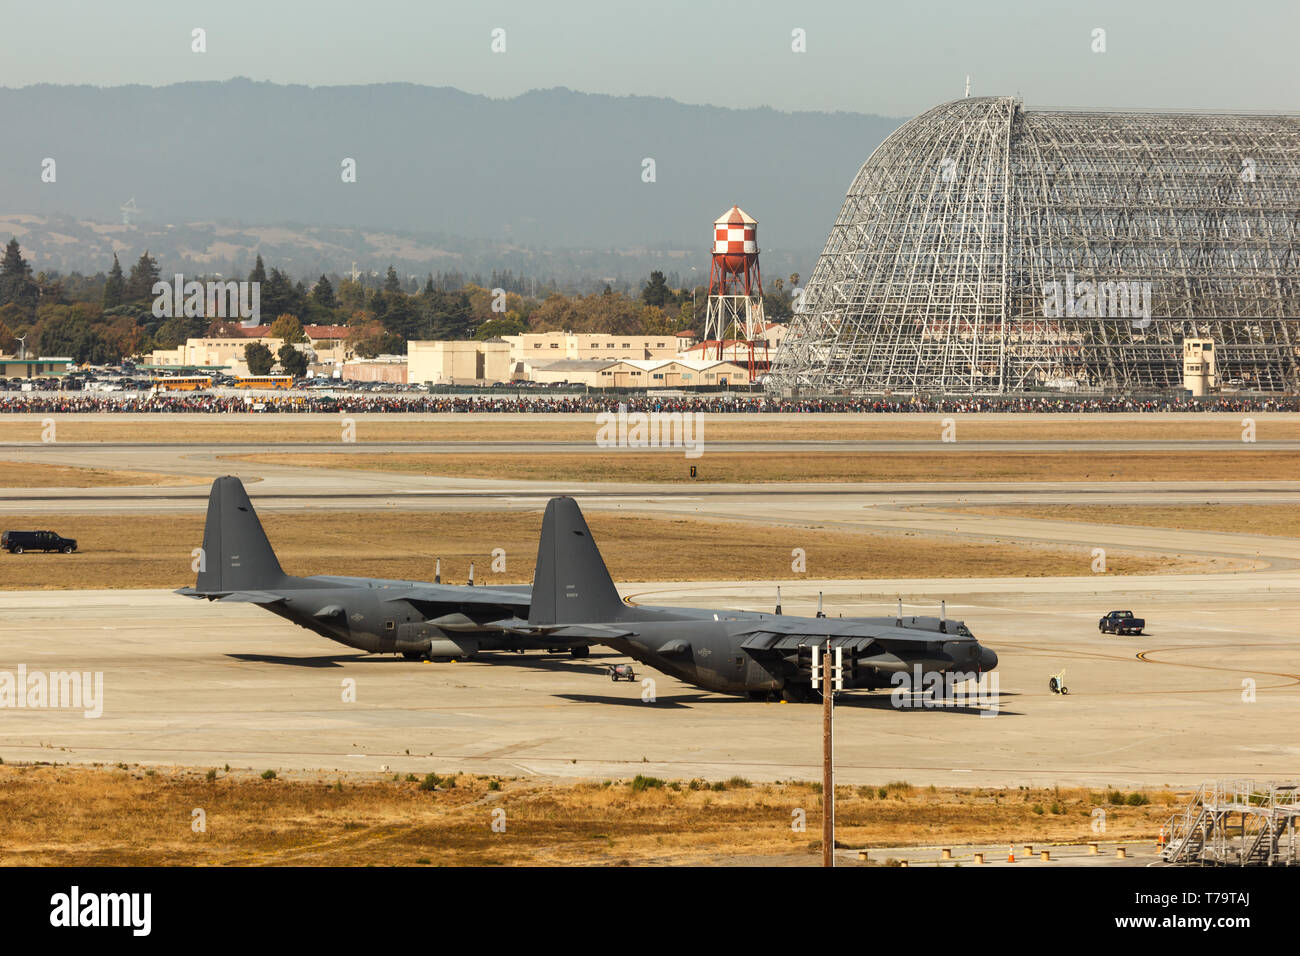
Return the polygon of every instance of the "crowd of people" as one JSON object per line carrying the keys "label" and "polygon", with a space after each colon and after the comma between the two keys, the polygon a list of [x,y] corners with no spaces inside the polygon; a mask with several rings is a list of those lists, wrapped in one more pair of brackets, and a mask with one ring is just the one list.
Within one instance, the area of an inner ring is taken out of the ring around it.
{"label": "crowd of people", "polygon": [[910,398],[778,398],[717,395],[670,398],[641,395],[615,396],[408,396],[360,395],[324,396],[225,396],[206,394],[95,396],[26,393],[0,396],[0,413],[222,413],[237,414],[282,413],[595,413],[625,409],[629,412],[781,413],[954,413],[999,412],[1047,413],[1206,412],[1280,412],[1300,410],[1300,397],[1220,397],[1197,399],[1174,398],[1028,397],[1006,398],[957,397],[938,400],[914,400]]}

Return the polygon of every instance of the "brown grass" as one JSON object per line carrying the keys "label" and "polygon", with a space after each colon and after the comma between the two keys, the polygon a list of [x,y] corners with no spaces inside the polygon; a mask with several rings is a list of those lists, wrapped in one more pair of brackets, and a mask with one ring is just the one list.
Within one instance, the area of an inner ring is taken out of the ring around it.
{"label": "brown grass", "polygon": [[[672,781],[637,791],[627,781],[568,783],[456,775],[453,788],[427,791],[406,780],[261,779],[256,772],[221,773],[211,782],[203,770],[0,766],[0,850],[9,865],[507,865],[709,863],[755,857],[774,861],[819,863],[819,791],[812,783],[754,784],[736,781],[717,791],[702,782]],[[837,845],[850,848],[969,843],[1089,842],[1092,809],[1106,806],[1108,840],[1151,839],[1184,795],[1151,791],[1146,807],[1110,806],[1104,794],[1081,789],[987,790],[923,789],[893,784],[882,799],[875,787],[837,788]],[[790,821],[795,807],[807,812],[807,832],[793,832]],[[505,833],[491,830],[492,810],[505,810]],[[206,830],[193,831],[194,809],[205,812]],[[488,790],[494,778],[501,790]]]}
{"label": "brown grass", "polygon": [[132,471],[118,471],[105,469],[9,461],[0,461],[0,488],[68,487],[73,488],[146,485],[157,486],[207,483],[205,478]]}
{"label": "brown grass", "polygon": [[[644,483],[877,482],[1292,480],[1300,473],[1300,452],[1260,451],[1118,453],[963,452],[957,445],[952,452],[913,453],[907,452],[805,453],[707,452],[699,459],[686,459],[682,453],[603,451],[577,454],[413,453],[370,455],[363,453],[262,453],[222,457],[256,463],[318,468],[337,468],[465,478]],[[688,475],[691,465],[698,469],[695,480]]]}
{"label": "brown grass", "polygon": [[[955,419],[958,440],[1240,440],[1242,414],[1205,414],[1176,419],[1161,415],[1117,417],[1082,415],[1061,417],[1026,414],[1015,417],[928,413],[912,415],[830,414],[707,414],[702,435],[708,441],[940,440],[943,418]],[[44,417],[55,419],[60,442],[339,442],[342,415],[190,414],[117,415],[0,415],[0,442],[40,442]],[[358,442],[565,441],[594,442],[597,430],[595,414],[541,415],[490,413],[431,416],[377,413],[348,415],[355,420]],[[1259,440],[1300,438],[1300,416],[1255,414]]]}
{"label": "brown grass", "polygon": [[957,512],[1078,522],[1089,524],[1123,525],[1300,538],[1300,506],[1291,505],[1243,504],[1216,504],[1210,505],[1148,506],[1126,505],[1031,505],[1008,507],[978,507],[944,508],[944,512]]}
{"label": "brown grass", "polygon": [[[1088,574],[1090,552],[999,541],[852,532],[696,519],[647,518],[595,512],[587,518],[616,581],[671,580],[783,580],[791,578],[791,549],[802,546],[807,554],[807,575],[820,578],[980,577],[1038,577]],[[475,561],[477,584],[527,583],[532,576],[542,515],[528,512],[313,511],[264,513],[261,519],[283,567],[291,574],[329,574],[432,580],[435,557],[442,557],[444,582],[465,583],[470,562]],[[7,528],[46,527],[79,541],[77,554],[0,554],[0,589],[180,587],[193,584],[191,551],[202,543],[203,515],[66,515],[5,518]],[[1107,555],[1110,574],[1168,573],[1222,568],[1217,562],[1123,553]],[[506,573],[490,573],[491,550],[500,547],[506,550]]]}

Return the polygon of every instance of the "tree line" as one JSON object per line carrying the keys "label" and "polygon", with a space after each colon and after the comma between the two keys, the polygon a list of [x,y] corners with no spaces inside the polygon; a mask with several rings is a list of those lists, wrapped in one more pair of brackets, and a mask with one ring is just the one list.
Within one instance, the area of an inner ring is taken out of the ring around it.
{"label": "tree line", "polygon": [[[261,319],[288,342],[304,340],[303,325],[346,325],[349,345],[360,357],[405,353],[408,340],[484,340],[513,333],[557,331],[666,335],[684,331],[702,332],[707,289],[670,288],[662,272],[652,272],[635,297],[606,286],[602,293],[570,296],[552,288],[535,295],[463,281],[437,281],[430,273],[422,287],[403,283],[391,264],[381,282],[371,283],[368,278],[321,274],[310,286],[278,268],[267,268],[259,254],[246,280],[259,283]],[[107,271],[88,276],[80,273],[35,272],[12,237],[0,262],[0,353],[13,354],[24,343],[27,356],[69,356],[79,363],[106,364],[182,345],[189,338],[226,337],[238,319],[155,315],[155,284],[163,278],[157,260],[146,251],[125,271],[116,253]],[[791,317],[791,292],[779,278],[764,298],[766,314],[775,322]],[[505,279],[494,273],[490,281],[507,281],[512,288],[540,288],[540,284],[505,273]],[[798,275],[790,276],[790,286],[798,285]]]}

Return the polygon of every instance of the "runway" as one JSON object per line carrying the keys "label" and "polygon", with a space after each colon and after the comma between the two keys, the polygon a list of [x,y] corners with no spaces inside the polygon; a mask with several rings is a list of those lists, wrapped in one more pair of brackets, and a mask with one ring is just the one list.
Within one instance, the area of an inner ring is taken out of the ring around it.
{"label": "runway", "polygon": [[[812,779],[819,773],[822,716],[817,706],[757,703],[709,694],[638,666],[655,683],[655,702],[642,702],[642,684],[611,683],[599,664],[622,659],[603,651],[587,662],[539,655],[498,655],[483,662],[423,663],[358,655],[249,606],[210,605],[161,592],[0,592],[0,670],[103,672],[103,715],[91,720],[75,709],[6,710],[0,723],[0,754],[4,759],[317,771],[466,772],[596,779],[642,773],[675,778]],[[939,599],[1000,655],[997,709],[897,709],[885,692],[848,694],[837,709],[837,768],[841,782],[966,786],[1193,786],[1213,777],[1288,778],[1300,761],[1300,667],[1296,576],[1269,575],[1246,592],[1225,575],[1189,575],[1184,578],[782,582],[786,613],[810,613],[821,589],[830,615],[891,614],[898,594],[912,613],[935,613]],[[773,597],[765,586],[710,583],[683,585],[641,583],[622,590],[641,603],[767,607]],[[1114,607],[1132,608],[1149,620],[1149,636],[1123,638],[1098,635],[1095,619]],[[1048,692],[1048,676],[1064,668],[1069,695]],[[343,701],[344,680],[355,680],[356,703]],[[1242,700],[1246,680],[1255,682],[1255,702]]]}
{"label": "runway", "polygon": [[[200,479],[180,486],[0,489],[0,514],[36,519],[74,513],[199,513],[206,507],[208,478],[240,474],[258,510],[540,511],[551,494],[573,494],[587,511],[761,523],[788,529],[792,549],[804,529],[832,529],[995,542],[1026,542],[1079,553],[1077,578],[822,580],[812,551],[806,574],[787,581],[623,585],[623,593],[638,602],[767,609],[781,585],[786,613],[811,613],[821,590],[830,615],[892,614],[897,596],[915,613],[934,613],[940,600],[1000,657],[998,710],[896,708],[886,692],[847,695],[837,712],[837,770],[844,783],[979,786],[1194,786],[1213,777],[1291,778],[1300,762],[1294,728],[1300,715],[1300,540],[1272,535],[1113,525],[954,510],[974,505],[1105,504],[1198,506],[1300,503],[1300,481],[790,483],[765,485],[587,483],[455,478],[231,461],[224,456],[269,451],[364,453],[537,450],[531,443],[244,444],[4,446],[0,458],[159,473]],[[95,720],[69,710],[9,710],[0,718],[0,758],[22,760],[247,767],[253,769],[422,773],[432,770],[599,779],[643,773],[676,778],[811,779],[819,773],[821,716],[816,707],[756,703],[708,694],[651,671],[656,700],[643,703],[641,684],[611,683],[600,664],[620,658],[599,650],[593,659],[503,655],[477,662],[422,664],[358,655],[249,606],[207,605],[158,591],[0,592],[0,669],[103,672],[104,714]],[[1122,577],[1089,573],[1095,549],[1206,557],[1223,572]],[[1148,618],[1148,636],[1099,636],[1096,619],[1118,607]],[[1048,693],[1047,677],[1065,667],[1069,697]],[[942,444],[943,451],[1021,447],[1003,442]],[[356,703],[342,701],[344,679],[356,680]],[[1239,442],[1197,442],[1210,455]],[[858,443],[853,450],[932,443]],[[1169,442],[1117,443],[1167,449]],[[778,443],[792,455],[804,445]]]}

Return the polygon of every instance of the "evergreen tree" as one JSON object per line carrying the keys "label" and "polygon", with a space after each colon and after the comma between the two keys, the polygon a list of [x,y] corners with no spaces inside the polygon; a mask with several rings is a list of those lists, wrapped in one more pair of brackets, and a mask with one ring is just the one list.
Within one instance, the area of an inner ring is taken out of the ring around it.
{"label": "evergreen tree", "polygon": [[250,272],[248,281],[252,282],[265,283],[267,280],[267,273],[260,252],[256,257],[255,265],[252,271]]}
{"label": "evergreen tree", "polygon": [[394,293],[402,291],[399,277],[391,263],[387,270],[384,287],[384,291]]}
{"label": "evergreen tree", "polygon": [[337,306],[333,286],[323,273],[311,291],[311,299],[313,303],[326,308],[332,309]]}
{"label": "evergreen tree", "polygon": [[106,310],[122,305],[125,286],[123,272],[116,254],[114,252],[113,264],[106,279],[102,301],[102,308]]}
{"label": "evergreen tree", "polygon": [[671,291],[667,286],[663,272],[657,270],[652,272],[648,281],[642,291],[642,299],[645,304],[652,306],[663,306],[673,297]]}
{"label": "evergreen tree", "polygon": [[34,311],[38,296],[38,287],[32,278],[30,265],[23,259],[17,239],[12,237],[6,247],[3,259],[0,263],[0,306],[15,304],[27,312]]}
{"label": "evergreen tree", "polygon": [[124,296],[127,301],[137,301],[153,297],[153,287],[159,280],[160,275],[156,259],[152,258],[146,250],[131,270],[125,286]]}

